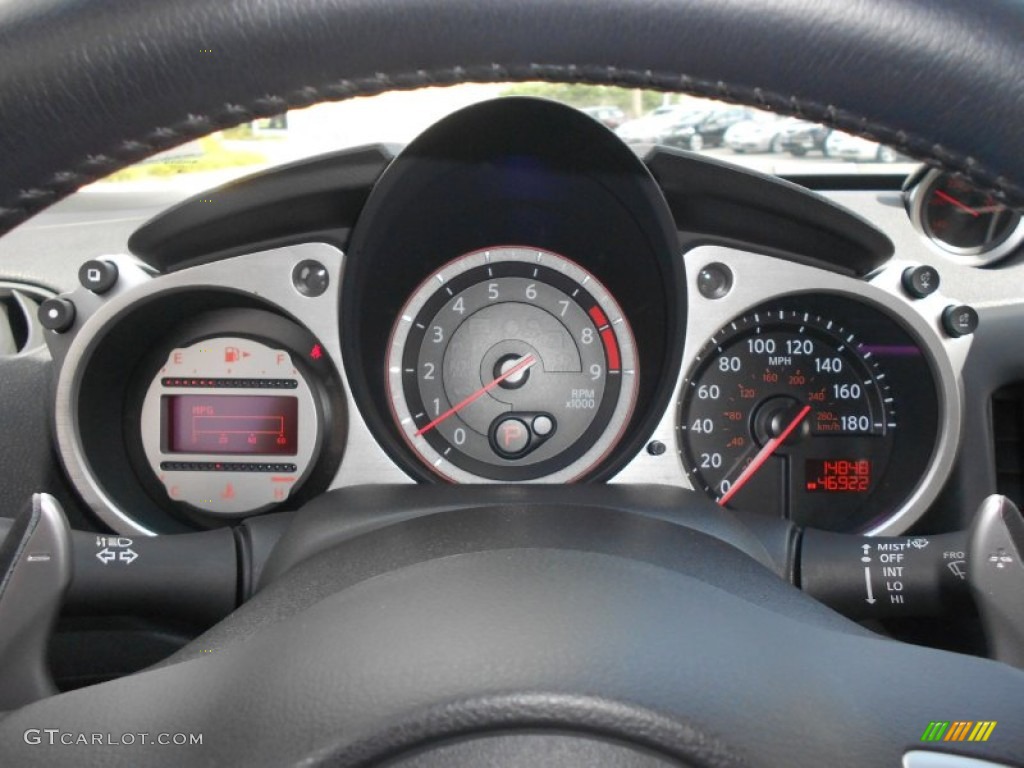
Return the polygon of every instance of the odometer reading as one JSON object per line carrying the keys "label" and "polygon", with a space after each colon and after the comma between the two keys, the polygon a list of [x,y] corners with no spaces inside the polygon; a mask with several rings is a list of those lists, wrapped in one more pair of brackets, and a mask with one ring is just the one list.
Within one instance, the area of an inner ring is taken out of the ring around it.
{"label": "odometer reading", "polygon": [[627,320],[605,287],[572,261],[548,251],[516,247],[502,247],[468,254],[450,263],[426,280],[408,301],[394,327],[388,354],[389,397],[398,427],[408,444],[435,473],[459,482],[544,480],[567,481],[591,471],[617,442],[628,422],[637,391],[636,351]]}
{"label": "odometer reading", "polygon": [[807,459],[805,463],[805,491],[813,493],[867,493],[871,486],[871,461],[866,459]]}
{"label": "odometer reading", "polygon": [[739,318],[718,332],[699,354],[680,405],[680,445],[692,481],[723,506],[788,517],[805,524],[821,524],[823,499],[827,497],[828,514],[838,520],[860,507],[889,463],[897,417],[886,374],[876,361],[873,349],[832,316],[789,308],[770,308]]}

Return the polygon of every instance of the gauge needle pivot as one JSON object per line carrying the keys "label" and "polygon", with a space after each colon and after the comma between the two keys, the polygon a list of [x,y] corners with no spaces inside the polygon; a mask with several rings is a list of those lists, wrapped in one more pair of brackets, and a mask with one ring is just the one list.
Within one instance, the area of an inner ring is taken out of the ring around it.
{"label": "gauge needle pivot", "polygon": [[975,217],[980,217],[981,213],[973,208],[960,201],[941,190],[936,190],[935,195],[950,204],[966,212]]}
{"label": "gauge needle pivot", "polygon": [[780,434],[766,443],[727,491],[717,502],[719,506],[725,506],[733,497],[746,484],[768,459],[788,438],[799,425],[811,410],[811,405],[805,405]]}
{"label": "gauge needle pivot", "polygon": [[498,377],[474,392],[457,404],[438,416],[420,429],[416,431],[415,435],[420,436],[426,433],[450,417],[492,390],[504,381],[513,377],[529,368],[537,362],[535,355],[529,354],[521,359]]}

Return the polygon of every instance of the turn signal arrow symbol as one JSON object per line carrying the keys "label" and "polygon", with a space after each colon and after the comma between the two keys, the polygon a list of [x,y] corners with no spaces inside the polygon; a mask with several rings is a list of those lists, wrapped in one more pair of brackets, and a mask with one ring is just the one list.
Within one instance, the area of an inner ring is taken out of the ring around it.
{"label": "turn signal arrow symbol", "polygon": [[96,554],[97,558],[105,565],[116,559],[117,555],[116,553],[108,548],[105,548]]}

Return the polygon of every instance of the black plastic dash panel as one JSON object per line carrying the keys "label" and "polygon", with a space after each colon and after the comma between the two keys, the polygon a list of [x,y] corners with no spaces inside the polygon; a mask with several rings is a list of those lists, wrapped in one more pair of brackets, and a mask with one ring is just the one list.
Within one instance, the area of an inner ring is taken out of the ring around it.
{"label": "black plastic dash panel", "polygon": [[663,147],[656,147],[645,157],[645,163],[661,187],[677,224],[689,245],[724,240],[841,273],[864,276],[883,265],[894,254],[894,246],[890,239],[867,221],[816,193],[796,184],[709,158]]}
{"label": "black plastic dash panel", "polygon": [[353,225],[375,181],[395,156],[395,149],[386,145],[373,145],[307,158],[234,181],[194,196],[159,214],[134,232],[128,243],[131,252],[160,272],[171,272],[200,263],[216,260],[258,247],[266,247],[325,231],[347,230]]}

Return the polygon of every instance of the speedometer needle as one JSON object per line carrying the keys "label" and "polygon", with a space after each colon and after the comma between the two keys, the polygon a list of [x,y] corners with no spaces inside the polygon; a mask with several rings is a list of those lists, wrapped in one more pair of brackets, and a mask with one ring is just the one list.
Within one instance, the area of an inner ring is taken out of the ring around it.
{"label": "speedometer needle", "polygon": [[499,376],[470,395],[454,406],[438,416],[416,432],[414,436],[421,436],[478,399],[496,387],[504,381],[529,368],[538,361],[531,353],[520,360],[513,366]]}
{"label": "speedometer needle", "polygon": [[799,425],[811,410],[811,405],[805,405],[783,431],[780,435],[768,441],[757,454],[723,496],[716,502],[721,506],[725,506],[733,497],[751,478],[777,449],[791,434]]}

